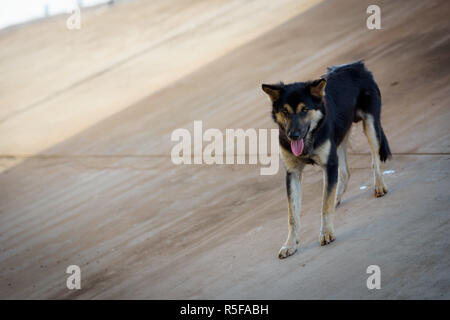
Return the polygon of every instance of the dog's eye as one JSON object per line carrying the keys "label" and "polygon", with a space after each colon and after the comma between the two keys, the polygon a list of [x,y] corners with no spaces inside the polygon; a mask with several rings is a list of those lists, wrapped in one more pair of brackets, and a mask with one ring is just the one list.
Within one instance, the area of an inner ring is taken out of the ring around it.
{"label": "dog's eye", "polygon": [[303,113],[307,113],[305,112],[309,111],[309,108],[305,107],[303,107],[301,111]]}

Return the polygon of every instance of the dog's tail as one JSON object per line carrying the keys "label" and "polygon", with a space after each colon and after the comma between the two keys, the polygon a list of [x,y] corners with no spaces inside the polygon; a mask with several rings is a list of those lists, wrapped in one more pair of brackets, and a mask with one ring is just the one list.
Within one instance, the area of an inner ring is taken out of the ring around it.
{"label": "dog's tail", "polygon": [[380,160],[384,162],[392,157],[392,155],[388,141],[383,129],[381,125],[381,93],[379,88],[373,77],[372,73],[366,69],[363,63],[359,62],[368,76],[372,85],[375,90],[372,89],[373,95],[367,95],[369,99],[368,103],[371,107],[372,113],[376,120],[374,122],[375,127],[379,144],[379,152]]}
{"label": "dog's tail", "polygon": [[381,123],[379,123],[379,146],[380,144],[379,150],[380,160],[384,162],[392,157],[392,154],[389,145],[388,141],[381,125]]}

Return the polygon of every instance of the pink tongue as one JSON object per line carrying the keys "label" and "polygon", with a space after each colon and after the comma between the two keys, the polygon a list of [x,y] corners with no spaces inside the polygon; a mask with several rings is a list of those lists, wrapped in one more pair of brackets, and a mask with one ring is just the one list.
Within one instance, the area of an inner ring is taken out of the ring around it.
{"label": "pink tongue", "polygon": [[299,140],[291,141],[291,149],[294,155],[297,156],[301,155],[304,146],[303,139]]}

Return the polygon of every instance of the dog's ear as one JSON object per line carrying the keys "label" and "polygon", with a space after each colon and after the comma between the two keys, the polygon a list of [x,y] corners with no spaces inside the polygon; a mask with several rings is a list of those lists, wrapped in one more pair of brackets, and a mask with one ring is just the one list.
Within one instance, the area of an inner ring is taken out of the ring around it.
{"label": "dog's ear", "polygon": [[282,85],[276,85],[262,84],[262,90],[268,95],[272,102],[274,102],[280,98],[281,93],[282,89]]}
{"label": "dog's ear", "polygon": [[309,86],[310,92],[311,95],[317,98],[323,98],[324,94],[325,96],[326,79],[322,78],[312,82]]}

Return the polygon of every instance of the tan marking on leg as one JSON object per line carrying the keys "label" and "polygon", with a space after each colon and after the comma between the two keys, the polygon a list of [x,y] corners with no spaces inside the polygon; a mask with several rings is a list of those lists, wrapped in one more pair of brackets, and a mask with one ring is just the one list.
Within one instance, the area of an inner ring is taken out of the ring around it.
{"label": "tan marking on leg", "polygon": [[352,128],[350,128],[343,140],[337,149],[337,153],[339,162],[339,172],[337,189],[336,196],[336,207],[341,203],[342,197],[347,187],[350,176],[350,172],[348,168],[347,155],[348,141]]}
{"label": "tan marking on leg", "polygon": [[372,159],[372,166],[374,170],[375,195],[377,197],[384,196],[387,192],[387,188],[384,182],[383,177],[381,171],[381,162],[379,156],[379,145],[375,130],[374,121],[373,117],[370,115],[366,115],[363,121],[363,126],[365,134],[367,137],[371,149]]}
{"label": "tan marking on leg", "polygon": [[281,259],[285,258],[295,253],[300,243],[300,223],[301,201],[302,192],[301,187],[303,166],[298,169],[298,170],[291,172],[290,185],[290,194],[288,198],[288,219],[289,231],[288,236],[284,244],[281,248],[279,252],[278,257]]}
{"label": "tan marking on leg", "polygon": [[328,179],[327,174],[326,167],[324,167],[323,186],[323,200],[321,218],[321,225],[319,237],[319,242],[321,246],[323,246],[332,242],[335,240],[334,229],[334,213],[335,209],[336,189],[336,183],[330,191],[328,191]]}

